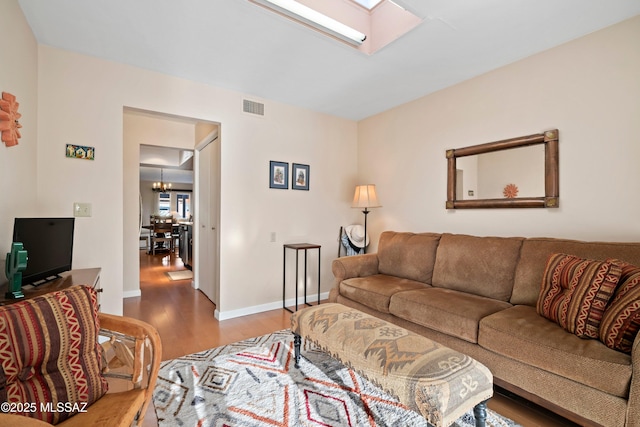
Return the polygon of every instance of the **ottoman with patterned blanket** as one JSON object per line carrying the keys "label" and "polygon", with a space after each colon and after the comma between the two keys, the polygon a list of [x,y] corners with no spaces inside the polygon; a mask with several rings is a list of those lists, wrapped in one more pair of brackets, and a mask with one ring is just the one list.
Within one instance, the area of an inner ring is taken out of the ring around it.
{"label": "ottoman with patterned blanket", "polygon": [[310,341],[396,398],[403,404],[419,413],[431,424],[438,427],[448,426],[473,407],[477,427],[485,426],[486,402],[493,394],[493,377],[488,368],[470,357],[434,342],[424,337],[377,318],[340,304],[331,303],[306,308],[294,313],[291,318],[292,330],[294,334],[296,367],[299,363],[301,336]]}

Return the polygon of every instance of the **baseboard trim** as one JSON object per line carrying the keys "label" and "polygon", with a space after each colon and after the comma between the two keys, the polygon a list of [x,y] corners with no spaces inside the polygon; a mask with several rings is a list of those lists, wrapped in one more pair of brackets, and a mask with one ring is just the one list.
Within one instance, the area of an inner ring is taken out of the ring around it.
{"label": "baseboard trim", "polygon": [[[220,321],[231,319],[272,310],[281,309],[283,305],[281,301],[254,306],[234,310],[224,311],[220,311],[216,308],[214,314],[216,319]],[[295,306],[295,298],[291,298],[285,301],[285,305],[288,307]],[[307,302],[317,302],[317,294],[312,296],[307,296]],[[325,292],[320,294],[321,301],[327,299],[329,295],[329,292]],[[298,298],[298,306],[304,306],[304,298]]]}
{"label": "baseboard trim", "polygon": [[128,291],[124,291],[123,294],[123,298],[141,297],[141,291],[139,288],[138,290]]}

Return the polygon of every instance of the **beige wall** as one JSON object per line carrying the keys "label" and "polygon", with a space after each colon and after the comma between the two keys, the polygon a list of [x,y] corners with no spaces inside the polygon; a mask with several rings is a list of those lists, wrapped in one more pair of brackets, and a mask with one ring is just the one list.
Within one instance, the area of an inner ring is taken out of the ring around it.
{"label": "beige wall", "polygon": [[[103,305],[105,312],[122,312],[123,285],[127,289],[135,283],[134,268],[124,266],[124,254],[137,252],[138,186],[134,144],[123,144],[123,107],[129,107],[221,123],[220,299],[218,308],[222,317],[261,309],[276,308],[281,300],[282,268],[282,242],[307,241],[323,245],[322,288],[327,292],[332,282],[330,263],[336,249],[338,226],[348,223],[353,213],[349,206],[356,175],[357,123],[265,100],[265,117],[255,117],[242,113],[243,94],[39,45],[39,133],[48,136],[41,140],[37,157],[41,160],[39,190],[46,213],[69,212],[74,201],[93,202],[93,217],[79,221],[76,235],[77,267],[98,265],[102,267]],[[310,191],[268,189],[268,165],[270,160],[310,164]],[[95,162],[68,161],[58,154],[66,142],[96,146]],[[278,236],[275,244],[269,241],[272,230]]]}
{"label": "beige wall", "polygon": [[[0,67],[0,89],[18,95],[23,127],[20,145],[9,149],[0,144],[0,184],[4,197],[0,210],[0,254],[8,249],[13,217],[31,215],[71,216],[73,201],[93,203],[93,217],[77,220],[74,268],[102,266],[103,307],[106,312],[121,313],[124,286],[137,280],[125,267],[126,251],[137,252],[137,238],[125,239],[126,231],[137,226],[138,187],[124,185],[136,176],[136,160],[125,155],[133,146],[123,142],[123,108],[131,107],[221,123],[222,167],[220,250],[221,314],[278,306],[282,289],[282,242],[307,241],[323,245],[323,292],[331,286],[330,262],[334,256],[338,227],[363,217],[349,205],[355,183],[376,183],[383,207],[368,215],[373,241],[383,229],[422,230],[502,235],[537,235],[608,240],[639,240],[640,170],[637,165],[640,154],[640,79],[640,16],[357,123],[267,101],[264,119],[242,114],[242,94],[47,47],[38,47],[15,0],[0,2],[0,26],[19,36],[0,39],[0,52],[13,61]],[[445,211],[446,176],[445,150],[556,128],[560,129],[560,209]],[[267,184],[269,159],[311,164],[311,191],[269,190]],[[96,146],[96,160],[92,162],[64,158],[64,143]],[[277,243],[269,243],[270,232],[277,232]]]}
{"label": "beige wall", "polygon": [[[0,1],[0,25],[4,36],[0,38],[0,53],[2,60],[0,67],[0,92],[7,92],[15,95],[19,104],[18,112],[22,114],[20,122],[23,126],[20,130],[22,136],[17,146],[7,147],[0,141],[0,193],[2,197],[0,204],[0,281],[5,278],[4,259],[11,246],[14,217],[22,217],[35,216],[37,207],[37,136],[37,44],[16,0]],[[64,157],[64,150],[60,153]]]}
{"label": "beige wall", "polygon": [[[584,239],[640,241],[640,170],[638,163],[640,156],[640,16],[632,19],[377,115],[360,121],[358,159],[360,180],[377,184],[382,207],[368,216],[374,237],[386,229],[468,233],[482,235],[552,236]],[[444,150],[541,132],[558,127],[560,134],[560,209],[506,209],[449,211],[445,210],[447,170]]]}

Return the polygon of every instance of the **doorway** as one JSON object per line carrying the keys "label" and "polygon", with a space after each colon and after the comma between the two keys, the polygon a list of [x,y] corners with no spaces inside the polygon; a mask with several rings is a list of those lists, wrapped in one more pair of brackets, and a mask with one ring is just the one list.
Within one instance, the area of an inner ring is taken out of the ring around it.
{"label": "doorway", "polygon": [[[167,273],[170,280],[192,280],[192,276],[190,259],[188,255],[192,253],[190,239],[183,238],[192,223],[192,207],[194,180],[194,150],[140,144],[140,245],[141,257],[140,268],[148,268],[154,265],[161,265],[168,269]],[[160,234],[156,228],[167,227],[167,222],[172,224]]]}
{"label": "doorway", "polygon": [[[124,206],[126,214],[124,220],[124,248],[123,253],[124,273],[123,298],[140,297],[140,271],[143,260],[141,256],[147,252],[140,249],[144,243],[139,239],[141,226],[149,223],[150,215],[160,210],[160,194],[165,194],[162,207],[182,222],[196,221],[196,212],[199,201],[194,180],[195,148],[204,142],[207,136],[220,128],[218,123],[125,107],[123,111],[124,167]],[[148,167],[154,162],[143,154],[143,150],[150,148],[157,150],[172,150],[181,156],[190,151],[191,170],[190,185],[174,174],[184,173],[182,163],[172,165],[164,163],[156,164],[155,168]],[[162,182],[173,185],[170,192],[152,192],[153,182],[157,184]],[[216,261],[202,264],[218,266],[218,242],[216,236],[212,253]],[[214,206],[219,206],[219,179],[210,193],[215,199]],[[193,269],[194,277],[189,282],[192,287],[199,289],[200,284],[196,277],[198,266],[194,262]],[[214,169],[214,176],[219,177],[219,162],[201,166]],[[213,277],[216,290],[219,274],[214,271],[208,277]],[[192,243],[197,241],[199,230],[194,226]],[[145,179],[141,170],[147,166],[151,174]],[[180,239],[176,237],[176,253],[179,254]],[[181,265],[177,263],[167,270],[180,269]],[[216,211],[216,229],[218,228]],[[193,252],[197,251],[194,245]]]}

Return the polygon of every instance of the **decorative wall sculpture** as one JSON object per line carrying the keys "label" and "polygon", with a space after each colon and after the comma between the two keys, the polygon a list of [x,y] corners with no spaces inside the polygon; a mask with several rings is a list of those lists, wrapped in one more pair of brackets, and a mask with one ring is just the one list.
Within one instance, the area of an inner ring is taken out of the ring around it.
{"label": "decorative wall sculpture", "polygon": [[2,99],[0,99],[0,124],[1,138],[7,147],[18,145],[18,140],[21,136],[19,129],[23,126],[19,122],[21,115],[18,111],[19,104],[16,100],[15,96],[6,92],[2,92]]}

